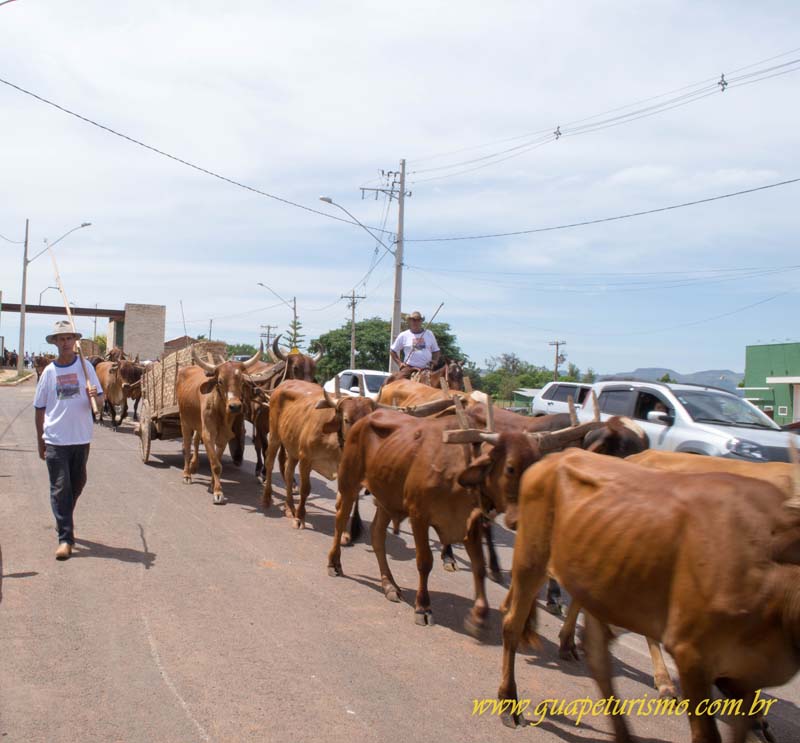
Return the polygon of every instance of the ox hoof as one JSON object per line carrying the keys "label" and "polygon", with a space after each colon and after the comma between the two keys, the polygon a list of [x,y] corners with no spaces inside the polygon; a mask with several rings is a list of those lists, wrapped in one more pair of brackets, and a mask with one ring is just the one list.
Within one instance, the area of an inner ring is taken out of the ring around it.
{"label": "ox hoof", "polygon": [[304,529],[305,527],[304,521],[298,518],[294,518],[293,521],[293,528],[300,530]]}
{"label": "ox hoof", "polygon": [[390,586],[384,589],[386,599],[394,603],[399,603],[401,595],[400,589],[394,586]]}
{"label": "ox hoof", "polygon": [[508,712],[504,712],[500,715],[503,725],[510,728],[515,729],[520,726],[521,722],[521,717],[520,715]]}
{"label": "ox hoof", "polygon": [[477,619],[470,613],[464,621],[464,627],[467,633],[477,640],[482,641],[484,638],[486,631],[486,625],[484,619]]}
{"label": "ox hoof", "polygon": [[416,609],[415,612],[415,624],[421,626],[433,626],[434,622],[432,613],[432,609]]}
{"label": "ox hoof", "polygon": [[190,476],[185,475],[183,478],[184,485],[185,484],[191,484],[192,481]]}
{"label": "ox hoof", "polygon": [[213,505],[223,505],[227,503],[227,498],[221,493],[213,495]]}
{"label": "ox hoof", "polygon": [[506,586],[505,585],[504,577],[500,571],[490,570],[488,574],[489,579],[494,582],[502,586]]}
{"label": "ox hoof", "polygon": [[454,558],[450,557],[444,557],[443,560],[443,567],[445,571],[452,572],[456,572],[458,569],[457,565],[455,562]]}
{"label": "ox hoof", "polygon": [[331,577],[339,577],[343,575],[343,572],[341,566],[338,567],[333,565],[328,565],[328,575]]}
{"label": "ox hoof", "polygon": [[658,695],[659,699],[667,699],[665,700],[673,699],[677,701],[679,700],[679,696],[674,686],[670,685],[665,685],[658,688]]}
{"label": "ox hoof", "polygon": [[345,546],[352,546],[352,541],[351,534],[345,531],[341,536],[340,541],[340,545]]}
{"label": "ox hoof", "polygon": [[571,661],[574,660],[580,660],[577,648],[574,642],[569,642],[571,643],[564,644],[559,647],[559,657],[563,660]]}
{"label": "ox hoof", "polygon": [[557,602],[547,602],[545,609],[548,613],[560,618],[564,618],[564,614],[563,609],[561,604]]}

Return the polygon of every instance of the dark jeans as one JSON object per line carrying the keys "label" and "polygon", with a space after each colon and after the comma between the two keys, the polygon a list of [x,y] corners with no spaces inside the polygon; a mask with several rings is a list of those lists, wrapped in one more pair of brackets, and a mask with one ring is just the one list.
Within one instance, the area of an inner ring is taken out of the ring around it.
{"label": "dark jeans", "polygon": [[87,481],[86,465],[90,448],[89,444],[63,446],[46,444],[45,460],[49,471],[51,506],[56,522],[59,543],[64,542],[74,545],[73,522],[73,512],[78,499]]}

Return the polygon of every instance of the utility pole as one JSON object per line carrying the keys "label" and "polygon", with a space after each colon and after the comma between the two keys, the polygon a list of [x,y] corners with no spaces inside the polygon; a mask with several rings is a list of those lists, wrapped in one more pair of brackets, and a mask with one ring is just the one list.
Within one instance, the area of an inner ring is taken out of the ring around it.
{"label": "utility pole", "polygon": [[352,290],[351,295],[341,295],[341,298],[345,298],[351,301],[347,304],[351,309],[351,335],[350,358],[350,368],[354,370],[355,366],[355,309],[357,302],[357,300],[366,298],[366,296],[355,294],[355,290]]}
{"label": "utility pole", "polygon": [[[97,314],[95,314],[94,319],[94,329],[93,340],[96,339],[97,335]],[[95,309],[97,310],[98,304],[96,303]]]}
{"label": "utility pole", "polygon": [[[398,226],[395,250],[395,276],[393,309],[390,336],[390,343],[394,341],[400,332],[402,295],[402,283],[404,236],[404,207],[405,197],[410,197],[412,193],[405,190],[406,165],[405,159],[400,159],[400,171],[390,171],[381,173],[389,179],[389,188],[361,188],[362,196],[367,191],[376,191],[376,199],[378,192],[388,194],[389,198],[398,198]],[[388,369],[393,372],[396,367],[390,356]]]}
{"label": "utility pole", "polygon": [[209,327],[208,340],[210,343],[211,339],[212,329],[213,322],[213,318],[211,318],[209,322]]}
{"label": "utility pole", "polygon": [[548,342],[550,346],[555,346],[555,352],[554,373],[553,380],[556,381],[558,380],[558,370],[559,364],[565,362],[565,356],[559,354],[559,347],[566,345],[566,341],[560,340]]}
{"label": "utility pole", "polygon": [[260,326],[263,332],[265,330],[267,331],[260,334],[260,338],[266,338],[266,346],[269,347],[271,340],[271,330],[277,330],[278,326],[276,325],[267,324]]}
{"label": "utility pole", "polygon": [[22,374],[24,367],[24,357],[26,306],[26,285],[28,258],[29,226],[29,220],[26,219],[23,262],[22,282],[20,308],[20,327],[18,353],[17,368],[18,374]]}

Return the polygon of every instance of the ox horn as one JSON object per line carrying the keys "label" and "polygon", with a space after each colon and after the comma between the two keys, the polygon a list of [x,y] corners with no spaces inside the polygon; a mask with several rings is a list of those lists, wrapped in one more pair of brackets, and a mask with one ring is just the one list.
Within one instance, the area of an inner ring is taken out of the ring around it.
{"label": "ox horn", "polygon": [[319,362],[324,354],[324,350],[322,346],[320,344],[319,346],[319,350],[312,358],[315,364]]}
{"label": "ox horn", "polygon": [[573,427],[547,432],[532,433],[528,435],[538,441],[541,449],[545,451],[558,451],[570,445],[570,444],[579,446],[587,434],[601,427],[603,427],[594,421]]}
{"label": "ox horn", "polygon": [[330,397],[327,391],[328,390],[323,389],[324,398],[329,407],[330,407],[335,409],[337,406],[337,402]]}
{"label": "ox horn", "polygon": [[600,413],[597,395],[595,390],[593,388],[591,392],[594,414],[594,422],[600,422]]}
{"label": "ox horn", "polygon": [[197,356],[196,351],[194,346],[192,346],[191,353],[193,362],[205,371],[211,373],[215,373],[217,369],[217,366],[204,361],[199,357]]}
{"label": "ox horn", "polygon": [[481,432],[480,435],[481,440],[494,446],[497,446],[500,442],[500,434],[498,433]]}
{"label": "ox horn", "polygon": [[569,395],[567,399],[570,419],[571,424],[573,427],[578,425],[579,423],[576,411],[574,399],[572,395]]}
{"label": "ox horn", "polygon": [[242,362],[245,370],[247,370],[257,363],[261,357],[261,349],[259,349],[251,358],[246,361]]}
{"label": "ox horn", "polygon": [[274,340],[272,346],[272,350],[275,356],[277,361],[286,361],[286,357],[281,351],[278,344],[281,337],[280,333]]}

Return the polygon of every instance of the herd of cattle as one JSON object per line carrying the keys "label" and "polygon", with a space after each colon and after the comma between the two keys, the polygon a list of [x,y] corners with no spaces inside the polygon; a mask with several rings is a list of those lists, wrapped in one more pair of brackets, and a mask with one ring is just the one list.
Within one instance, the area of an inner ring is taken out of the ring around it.
{"label": "herd of cattle", "polygon": [[[504,722],[512,727],[523,722],[510,703],[517,700],[515,653],[521,641],[536,643],[536,598],[547,577],[555,578],[574,597],[560,637],[562,657],[575,656],[574,629],[580,607],[585,613],[584,647],[589,670],[604,697],[611,697],[610,624],[645,636],[650,646],[660,697],[677,694],[660,651],[666,647],[678,669],[682,694],[693,705],[711,696],[713,686],[748,709],[757,689],[787,683],[800,664],[800,464],[757,464],[648,450],[648,437],[633,421],[618,417],[578,425],[574,414],[528,418],[495,408],[483,394],[466,392],[458,364],[448,363],[432,378],[409,379],[408,369],[389,378],[377,398],[326,393],[314,380],[317,357],[282,352],[276,338],[267,363],[260,352],[247,361],[212,364],[198,358],[178,372],[177,395],[183,439],[185,483],[197,472],[199,443],[203,443],[211,465],[213,503],[222,504],[221,457],[227,445],[236,463],[243,458],[245,419],[252,424],[265,510],[272,506],[272,470],[277,456],[286,489],[284,509],[295,528],[303,528],[311,471],[338,482],[335,531],[327,561],[330,576],[343,575],[341,546],[353,540],[359,531],[358,498],[364,487],[377,504],[371,538],[386,599],[399,602],[401,593],[386,556],[386,529],[408,517],[413,534],[419,579],[413,617],[420,626],[434,623],[427,579],[434,563],[428,535],[432,526],[443,546],[463,542],[471,562],[476,597],[464,624],[477,638],[485,634],[488,611],[483,540],[489,544],[490,577],[500,578],[489,525],[495,515],[504,513],[507,527],[516,532],[510,588],[503,604],[503,660],[498,699],[510,701]],[[142,366],[119,355],[96,366],[116,426],[114,404],[125,418],[128,396],[135,397]],[[720,741],[714,717],[698,715],[688,717],[693,743]],[[734,740],[743,743],[753,722],[747,716],[733,718]],[[623,715],[612,717],[617,742],[631,740]],[[299,506],[293,498],[294,472],[299,465]]]}

